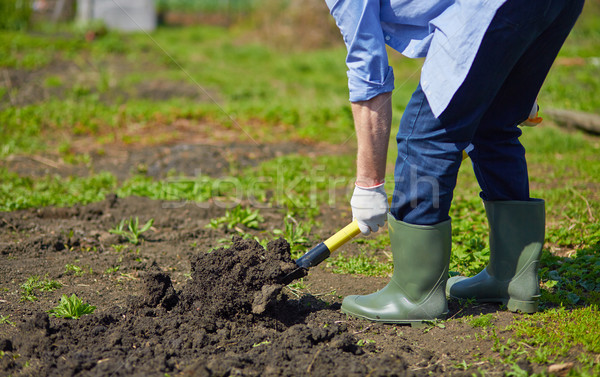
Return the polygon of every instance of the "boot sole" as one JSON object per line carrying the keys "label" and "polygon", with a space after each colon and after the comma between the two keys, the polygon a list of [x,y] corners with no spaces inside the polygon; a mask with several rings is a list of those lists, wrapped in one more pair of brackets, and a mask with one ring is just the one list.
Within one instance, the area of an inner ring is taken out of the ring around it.
{"label": "boot sole", "polygon": [[440,316],[436,318],[424,319],[402,319],[396,320],[390,319],[372,318],[362,315],[357,314],[341,309],[341,312],[347,315],[357,318],[379,323],[390,324],[409,325],[416,328],[422,328],[427,326],[429,322],[446,319],[448,312],[444,312]]}
{"label": "boot sole", "polygon": [[[539,296],[534,296],[533,300],[527,301],[520,300],[509,298],[510,299],[502,298],[493,298],[479,299],[475,298],[477,303],[495,303],[505,305],[509,311],[514,312],[520,312],[528,314],[534,313],[538,311],[538,300]],[[449,298],[457,300],[467,300],[467,298],[463,298],[450,295]]]}

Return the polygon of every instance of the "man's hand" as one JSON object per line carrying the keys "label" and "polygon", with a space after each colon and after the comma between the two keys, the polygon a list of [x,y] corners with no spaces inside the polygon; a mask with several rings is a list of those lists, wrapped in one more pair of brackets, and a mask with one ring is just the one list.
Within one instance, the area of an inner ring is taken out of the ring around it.
{"label": "man's hand", "polygon": [[351,202],[353,218],[357,221],[362,234],[367,236],[372,232],[377,232],[384,224],[387,218],[389,207],[387,196],[383,184],[372,187],[361,187],[356,184]]}
{"label": "man's hand", "polygon": [[366,235],[378,231],[379,227],[384,225],[389,207],[386,194],[383,185],[385,174],[386,161],[390,132],[392,111],[391,106],[391,92],[381,94],[367,101],[351,103],[357,137],[357,164],[356,185],[351,202],[353,216],[357,221],[362,234]]}

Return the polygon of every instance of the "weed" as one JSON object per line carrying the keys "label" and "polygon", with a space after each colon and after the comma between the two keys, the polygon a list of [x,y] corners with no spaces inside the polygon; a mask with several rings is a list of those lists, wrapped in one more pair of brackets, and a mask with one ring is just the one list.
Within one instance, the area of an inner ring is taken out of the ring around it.
{"label": "weed", "polygon": [[258,229],[260,223],[264,222],[264,218],[260,215],[258,210],[252,210],[248,208],[244,208],[239,205],[230,210],[227,210],[224,216],[211,220],[208,226],[216,229],[224,225],[229,231],[233,229],[240,233],[244,233],[244,231],[239,227],[240,225],[250,229]]}
{"label": "weed", "polygon": [[290,245],[291,250],[293,258],[297,258],[299,255],[298,251],[305,245],[309,242],[307,235],[310,234],[311,228],[309,224],[300,225],[296,219],[289,214],[284,218],[284,230],[277,229],[273,230],[273,234],[277,236],[281,236],[287,240]]}
{"label": "weed", "polygon": [[84,315],[93,313],[96,307],[82,302],[74,293],[69,297],[63,294],[60,300],[60,304],[47,312],[54,316],[59,318],[74,319],[78,319]]}
{"label": "weed", "polygon": [[509,328],[514,331],[514,337],[533,347],[542,347],[547,350],[539,351],[546,355],[566,355],[569,350],[576,345],[580,345],[588,352],[600,353],[600,337],[597,331],[590,330],[600,328],[600,313],[595,305],[568,311],[563,308],[549,310],[526,317],[514,322]]}
{"label": "weed", "polygon": [[38,300],[34,293],[35,290],[39,290],[45,292],[53,291],[62,287],[62,284],[55,280],[44,278],[42,281],[38,275],[34,275],[27,279],[27,281],[21,285],[21,301],[33,301]]}
{"label": "weed", "polygon": [[357,274],[369,276],[387,276],[392,272],[393,268],[392,263],[383,263],[373,257],[369,257],[364,255],[352,256],[346,256],[340,253],[334,257],[327,260],[327,267],[333,268],[331,272],[343,274]]}
{"label": "weed", "polygon": [[[140,235],[150,229],[153,225],[154,219],[152,218],[147,222],[139,229],[139,219],[136,215],[135,220],[131,218],[128,220],[123,219],[115,228],[109,230],[110,233],[119,235],[127,239],[130,243],[135,245],[139,244],[140,240]],[[127,225],[127,230],[125,229],[125,225]]]}
{"label": "weed", "polygon": [[265,345],[271,344],[271,341],[267,340],[257,343],[254,343],[252,347],[255,348],[260,346]]}
{"label": "weed", "polygon": [[494,316],[490,313],[486,314],[475,317],[470,320],[469,321],[469,325],[474,328],[480,327],[485,328],[487,328],[493,325],[492,321],[493,317]]}
{"label": "weed", "polygon": [[570,258],[560,258],[551,254],[546,250],[543,251],[541,262],[540,274],[542,282],[542,303],[546,306],[557,305],[571,307],[582,304],[600,305],[600,254],[598,254],[598,245],[579,250]]}
{"label": "weed", "polygon": [[288,287],[300,291],[298,290],[303,290],[307,288],[307,287],[304,281],[304,278],[302,278],[288,285]]}
{"label": "weed", "polygon": [[120,270],[120,266],[112,266],[114,267],[107,268],[103,273],[109,275],[117,272]]}
{"label": "weed", "polygon": [[79,277],[83,275],[85,272],[81,267],[74,264],[66,264],[65,267],[65,273],[67,274],[71,274],[71,273],[75,276]]}
{"label": "weed", "polygon": [[470,364],[464,360],[462,360],[462,362],[455,364],[455,368],[459,369],[463,369],[461,370],[465,371],[470,368],[471,364]]}
{"label": "weed", "polygon": [[507,372],[506,375],[508,377],[528,377],[529,373],[525,370],[522,369],[519,365],[515,364],[511,365],[511,371]]}
{"label": "weed", "polygon": [[434,328],[446,329],[444,328],[446,328],[445,324],[441,321],[437,320],[432,320],[434,321],[425,321],[422,323],[426,326],[424,330],[423,331],[424,333],[428,333],[430,331]]}
{"label": "weed", "polygon": [[373,344],[376,343],[375,340],[367,339],[361,339],[357,341],[357,346],[362,347],[363,347],[369,344]]}
{"label": "weed", "polygon": [[10,325],[14,327],[16,326],[15,322],[11,321],[10,322],[10,317],[9,315],[5,316],[4,315],[0,315],[0,324],[6,324]]}
{"label": "weed", "polygon": [[111,244],[111,246],[116,253],[120,253],[125,250],[127,250],[128,246],[129,245],[121,244]]}

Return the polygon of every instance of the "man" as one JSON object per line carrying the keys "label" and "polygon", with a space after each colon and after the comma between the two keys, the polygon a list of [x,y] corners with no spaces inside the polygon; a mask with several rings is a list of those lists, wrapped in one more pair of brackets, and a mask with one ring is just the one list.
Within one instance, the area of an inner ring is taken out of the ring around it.
{"label": "man", "polygon": [[[552,63],[583,7],[582,0],[326,0],[346,43],[349,88],[358,142],[356,187],[351,201],[354,217],[365,235],[377,231],[387,218],[395,270],[390,283],[380,291],[369,295],[345,297],[341,310],[350,315],[375,321],[411,324],[444,317],[447,312],[446,294],[454,298],[473,298],[481,302],[502,302],[512,311],[535,312],[539,288],[537,274],[545,227],[544,200],[530,198],[525,152],[518,139],[521,133],[517,125],[526,119]],[[447,278],[451,244],[451,225],[449,211],[463,149],[468,151],[480,187],[490,226],[490,260],[486,269],[473,278]],[[404,112],[397,135],[398,155],[394,173],[395,187],[390,209],[383,188],[388,141],[391,124],[391,93],[394,87],[392,69],[388,64],[386,44],[408,57],[425,57],[420,82]]]}

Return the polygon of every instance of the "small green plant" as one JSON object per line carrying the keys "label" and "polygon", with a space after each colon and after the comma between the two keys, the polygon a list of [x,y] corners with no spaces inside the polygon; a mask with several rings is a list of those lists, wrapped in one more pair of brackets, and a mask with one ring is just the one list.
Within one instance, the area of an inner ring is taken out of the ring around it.
{"label": "small green plant", "polygon": [[304,278],[301,278],[301,279],[288,285],[291,289],[299,290],[303,290],[307,288],[307,286],[305,282],[304,283]]}
{"label": "small green plant", "polygon": [[128,248],[128,245],[115,244],[111,244],[111,246],[116,253],[120,253]]}
{"label": "small green plant", "polygon": [[292,257],[297,257],[300,255],[295,255],[301,248],[309,242],[307,236],[310,232],[311,226],[308,224],[301,226],[295,218],[288,214],[284,220],[284,230],[277,229],[273,230],[273,235],[280,236],[286,239],[290,245]]}
{"label": "small green plant", "polygon": [[35,290],[39,290],[45,292],[53,291],[57,289],[62,287],[62,284],[55,280],[44,278],[42,281],[38,275],[34,275],[27,279],[27,281],[21,285],[21,301],[33,301],[38,300],[34,293]]}
{"label": "small green plant", "polygon": [[455,368],[459,369],[463,369],[461,370],[465,371],[470,368],[471,365],[464,360],[461,361],[463,362],[457,363],[455,364]]}
{"label": "small green plant", "polygon": [[238,205],[230,210],[227,210],[224,216],[211,220],[208,226],[216,229],[224,225],[228,230],[234,229],[240,233],[244,233],[242,229],[238,227],[241,225],[251,229],[258,229],[260,223],[264,222],[264,218],[260,215],[258,210],[252,210],[248,208],[244,208]]}
{"label": "small green plant", "polygon": [[263,345],[267,345],[271,343],[271,341],[267,340],[257,343],[254,343],[252,347],[255,348]]}
{"label": "small green plant", "polygon": [[446,327],[443,321],[437,320],[433,320],[431,321],[424,321],[423,324],[424,328],[423,333],[428,333],[430,331],[434,328],[436,328],[445,329]]}
{"label": "small green plant", "polygon": [[[139,225],[139,218],[136,216],[134,221],[131,217],[128,221],[124,219],[114,228],[109,230],[110,233],[119,235],[127,239],[131,243],[135,245],[139,244],[140,240],[140,235],[150,229],[153,225],[154,219],[152,218],[147,222],[140,228]],[[124,229],[126,225],[128,230]]]}
{"label": "small green plant", "polygon": [[63,294],[60,300],[60,304],[47,312],[54,316],[59,318],[74,319],[78,319],[84,315],[93,313],[96,307],[82,302],[74,293],[69,297]]}
{"label": "small green plant", "polygon": [[73,275],[78,276],[82,276],[84,273],[83,268],[74,264],[66,264],[65,267],[65,273],[68,274],[72,273]]}
{"label": "small green plant", "polygon": [[0,324],[8,324],[14,327],[16,324],[12,321],[9,320],[10,316],[8,316],[0,315]]}
{"label": "small green plant", "polygon": [[475,317],[470,320],[469,321],[469,325],[474,328],[479,327],[486,328],[492,326],[492,320],[493,318],[491,313],[483,315],[482,315]]}
{"label": "small green plant", "polygon": [[120,270],[120,266],[116,265],[118,266],[115,266],[108,268],[104,271],[104,274],[108,274],[106,275],[112,274],[119,271]]}
{"label": "small green plant", "polygon": [[368,339],[361,339],[357,342],[357,346],[361,347],[365,346],[369,344],[374,344],[375,342],[374,340]]}

